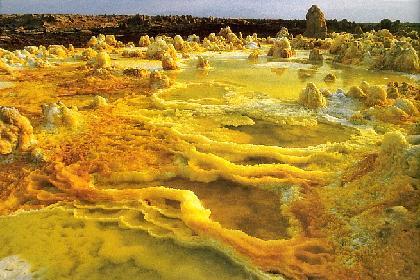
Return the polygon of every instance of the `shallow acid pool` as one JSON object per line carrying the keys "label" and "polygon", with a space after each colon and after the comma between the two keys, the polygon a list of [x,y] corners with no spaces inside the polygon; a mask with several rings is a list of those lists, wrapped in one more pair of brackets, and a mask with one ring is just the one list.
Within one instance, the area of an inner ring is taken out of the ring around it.
{"label": "shallow acid pool", "polygon": [[[173,74],[177,81],[183,83],[195,82],[199,81],[205,83],[218,82],[230,85],[237,86],[239,91],[246,92],[250,91],[267,94],[268,96],[282,100],[296,100],[300,93],[301,89],[305,88],[308,82],[314,82],[318,88],[327,88],[333,90],[341,88],[346,90],[353,85],[358,85],[363,81],[367,81],[372,84],[386,85],[389,81],[406,82],[413,82],[410,78],[400,74],[391,72],[381,72],[335,64],[330,61],[325,61],[322,65],[294,62],[294,58],[288,59],[273,59],[262,55],[257,61],[249,61],[246,54],[239,56],[234,53],[230,57],[228,53],[223,55],[209,54],[207,57],[212,68],[204,70],[195,68],[196,60],[193,58],[188,62],[187,67],[183,67],[182,71]],[[324,82],[324,77],[330,73],[336,74],[337,79],[335,83],[328,83]],[[312,73],[308,78],[302,78],[299,74],[300,69],[308,70]],[[309,51],[298,51],[297,56],[304,57],[309,57]]]}
{"label": "shallow acid pool", "polygon": [[[209,248],[190,248],[182,246],[171,240],[156,239],[141,231],[121,228],[117,223],[105,223],[92,220],[78,219],[74,217],[71,209],[57,208],[18,214],[12,216],[0,218],[0,260],[10,255],[16,255],[22,260],[30,264],[33,278],[50,280],[63,279],[216,279],[224,278],[233,279],[258,279],[251,272],[247,272],[243,267],[232,262],[225,256]],[[17,270],[27,269],[24,262],[21,267],[13,267]],[[178,263],[181,258],[183,263]]]}

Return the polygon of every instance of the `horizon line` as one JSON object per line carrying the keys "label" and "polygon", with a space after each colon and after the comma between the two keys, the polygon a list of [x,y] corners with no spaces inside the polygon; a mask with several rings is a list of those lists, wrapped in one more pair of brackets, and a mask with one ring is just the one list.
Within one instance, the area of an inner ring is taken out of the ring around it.
{"label": "horizon line", "polygon": [[[189,14],[141,14],[137,13],[129,14],[111,14],[103,13],[105,14],[95,13],[90,13],[92,14],[86,13],[1,13],[0,11],[0,16],[6,16],[17,15],[21,16],[26,15],[69,15],[92,16],[134,16],[138,15],[143,16],[150,16],[154,17],[159,16],[190,16],[196,18],[208,18],[223,19],[254,20],[273,20],[296,21],[306,21],[306,19],[302,19],[296,18],[292,19],[276,18],[266,17],[268,18],[248,17],[231,17],[209,16],[197,16]],[[350,20],[346,18],[339,19],[337,18],[330,19],[326,18],[326,21],[330,21],[335,20],[340,21],[347,20],[348,22],[366,24],[376,24],[381,22],[379,20],[378,22],[360,21]],[[420,22],[400,21],[402,23],[420,24]],[[380,20],[386,19],[390,19],[388,18],[384,18]],[[397,20],[392,20],[390,21],[394,22]]]}

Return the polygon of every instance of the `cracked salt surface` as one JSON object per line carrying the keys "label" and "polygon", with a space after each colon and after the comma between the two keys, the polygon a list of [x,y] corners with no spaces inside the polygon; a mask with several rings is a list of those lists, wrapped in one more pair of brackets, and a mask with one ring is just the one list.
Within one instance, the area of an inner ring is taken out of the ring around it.
{"label": "cracked salt surface", "polygon": [[17,256],[13,255],[14,256],[9,256],[2,259],[0,259],[0,280],[31,280],[32,276],[30,270],[30,264],[23,260]]}
{"label": "cracked salt surface", "polygon": [[13,82],[1,81],[0,82],[0,89],[10,88],[14,87],[14,83]]}
{"label": "cracked salt surface", "polygon": [[357,112],[360,105],[357,100],[348,97],[340,90],[330,96],[328,99],[328,104],[326,108],[321,109],[322,114],[323,113],[339,119],[348,119]]}

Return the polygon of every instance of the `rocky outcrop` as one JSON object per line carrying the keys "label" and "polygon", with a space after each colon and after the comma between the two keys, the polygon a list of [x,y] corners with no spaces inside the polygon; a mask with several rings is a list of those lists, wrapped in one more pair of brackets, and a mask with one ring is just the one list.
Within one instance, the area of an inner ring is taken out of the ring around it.
{"label": "rocky outcrop", "polygon": [[375,85],[368,87],[366,94],[366,99],[365,104],[369,106],[380,105],[384,104],[387,98],[387,94],[385,89],[381,86]]}
{"label": "rocky outcrop", "polygon": [[255,50],[251,52],[248,57],[249,60],[254,61],[258,60],[259,55],[259,51],[257,50]]}
{"label": "rocky outcrop", "polygon": [[275,40],[273,45],[269,50],[267,54],[267,56],[271,56],[277,58],[288,58],[292,56],[293,52],[290,43],[288,39],[283,37],[277,40]]}
{"label": "rocky outcrop", "polygon": [[331,73],[327,74],[324,78],[324,81],[328,83],[330,83],[335,82],[337,78],[333,73]]}
{"label": "rocky outcrop", "polygon": [[19,113],[18,109],[7,107],[0,107],[0,155],[4,155],[9,154],[15,151],[27,151],[33,142],[33,128],[31,124],[27,118]]}
{"label": "rocky outcrop", "polygon": [[419,72],[420,68],[419,57],[415,49],[411,44],[407,43],[398,42],[389,49],[387,49],[382,57],[378,59],[375,68],[379,69],[392,70],[396,71],[413,73]]}
{"label": "rocky outcrop", "polygon": [[317,38],[325,38],[327,34],[327,29],[326,20],[324,14],[317,5],[312,5],[312,6],[308,11],[306,17],[306,30],[304,34],[306,37]]}
{"label": "rocky outcrop", "polygon": [[81,116],[79,112],[77,107],[68,107],[62,102],[59,101],[56,103],[43,104],[41,107],[42,109],[42,113],[44,117],[44,127],[49,130],[53,130],[61,128],[64,128],[65,130],[77,128],[79,125],[81,120]]}
{"label": "rocky outcrop", "polygon": [[176,61],[171,55],[167,54],[165,54],[162,59],[162,68],[165,70],[174,70],[178,69],[178,67],[176,63]]}
{"label": "rocky outcrop", "polygon": [[313,83],[308,83],[306,88],[305,89],[301,91],[298,101],[298,103],[309,109],[315,109],[319,108],[324,107],[326,106],[327,102],[324,96],[323,95]]}
{"label": "rocky outcrop", "polygon": [[289,38],[290,34],[289,36],[289,32],[287,28],[286,27],[282,27],[278,33],[276,35],[277,38],[281,38],[286,37],[284,38]]}
{"label": "rocky outcrop", "polygon": [[111,65],[111,59],[108,53],[104,51],[102,51],[98,53],[95,60],[94,65],[95,68],[109,68]]}
{"label": "rocky outcrop", "polygon": [[147,35],[143,35],[145,36],[141,36],[139,40],[139,46],[142,47],[148,47],[151,43],[150,37]]}
{"label": "rocky outcrop", "polygon": [[155,42],[149,45],[147,50],[146,53],[147,58],[152,59],[162,60],[165,54],[169,54],[173,59],[176,59],[177,55],[177,53],[173,45],[166,42],[163,37],[156,37]]}
{"label": "rocky outcrop", "polygon": [[208,59],[201,57],[203,56],[198,56],[197,67],[197,68],[204,69],[210,68],[210,64]]}
{"label": "rocky outcrop", "polygon": [[311,50],[309,56],[309,61],[312,62],[322,62],[324,59],[322,54],[318,48],[315,48]]}

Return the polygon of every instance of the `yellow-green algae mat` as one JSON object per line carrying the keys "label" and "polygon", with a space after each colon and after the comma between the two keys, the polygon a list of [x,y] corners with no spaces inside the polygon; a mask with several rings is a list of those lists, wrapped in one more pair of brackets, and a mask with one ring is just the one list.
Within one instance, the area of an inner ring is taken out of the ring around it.
{"label": "yellow-green algae mat", "polygon": [[73,210],[65,207],[50,207],[42,210],[18,213],[14,216],[0,217],[0,229],[1,235],[0,257],[16,254],[21,256],[32,265],[34,278],[49,279],[222,279],[254,279],[253,273],[247,271],[241,266],[234,263],[227,257],[212,249],[204,247],[198,248],[183,246],[172,240],[158,239],[152,237],[145,232],[119,226],[117,222],[109,222],[75,218]]}

